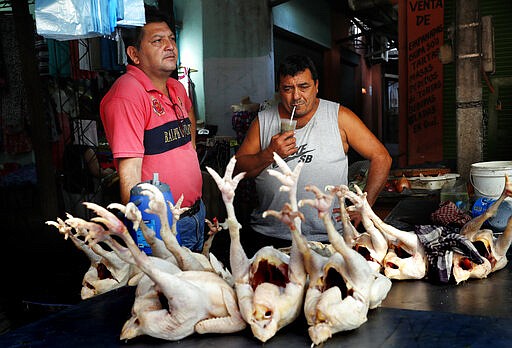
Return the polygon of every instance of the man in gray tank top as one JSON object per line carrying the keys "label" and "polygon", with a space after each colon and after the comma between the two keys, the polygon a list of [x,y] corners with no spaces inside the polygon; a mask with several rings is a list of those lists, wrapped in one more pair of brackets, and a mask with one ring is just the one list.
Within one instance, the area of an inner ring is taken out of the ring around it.
{"label": "man in gray tank top", "polygon": [[[287,57],[278,69],[280,102],[269,109],[260,112],[249,128],[247,135],[236,155],[237,161],[236,172],[246,171],[246,177],[255,178],[259,206],[251,213],[250,228],[243,226],[242,235],[246,248],[255,251],[266,245],[273,245],[279,247],[290,245],[291,235],[287,226],[275,218],[263,218],[262,213],[266,210],[281,210],[288,199],[288,193],[279,191],[280,183],[276,178],[269,175],[267,169],[276,168],[273,157],[274,152],[286,161],[289,167],[293,170],[299,162],[304,162],[297,186],[297,200],[313,198],[313,194],[305,191],[304,186],[312,184],[322,189],[327,185],[347,184],[348,166],[347,152],[350,146],[363,157],[371,161],[365,189],[369,203],[373,204],[386,182],[391,164],[391,157],[384,146],[352,111],[336,103],[318,98],[318,77],[316,69],[310,57],[296,55]],[[325,228],[313,207],[301,207],[300,211],[305,215],[305,219],[300,230],[310,240],[326,242],[327,238]],[[290,119],[293,108],[296,108],[293,119],[297,121],[296,129],[280,133],[280,119]],[[341,222],[336,226],[341,231]],[[356,225],[359,218],[355,216]]]}

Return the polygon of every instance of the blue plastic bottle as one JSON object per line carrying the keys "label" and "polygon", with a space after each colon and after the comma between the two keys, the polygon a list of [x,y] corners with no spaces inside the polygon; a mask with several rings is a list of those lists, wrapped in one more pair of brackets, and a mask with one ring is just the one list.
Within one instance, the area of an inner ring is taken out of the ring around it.
{"label": "blue plastic bottle", "polygon": [[[496,215],[488,219],[484,224],[488,226],[493,229],[494,232],[503,232],[507,226],[508,220],[512,215],[512,201],[505,199],[499,207]],[[484,213],[492,205],[496,202],[496,199],[485,197],[481,197],[476,200],[473,206],[472,213],[473,217],[476,217]]]}
{"label": "blue plastic bottle", "polygon": [[476,200],[472,208],[472,217],[476,217],[484,213],[496,200],[491,198],[485,197],[481,197]]}
{"label": "blue plastic bottle", "polygon": [[[130,190],[130,202],[134,203],[141,212],[144,223],[150,228],[155,231],[157,238],[161,239],[160,233],[161,223],[159,217],[154,214],[150,214],[145,211],[148,207],[149,202],[149,198],[141,193],[143,191],[138,184]],[[132,222],[129,220],[127,225],[131,235],[140,249],[148,255],[152,255],[152,251],[150,246],[145,239],[141,230],[140,227],[134,232]],[[158,178],[158,173],[153,173],[153,179],[145,182],[145,183],[149,183],[157,187],[163,194],[166,201],[170,201],[173,205],[175,203],[169,186],[165,183],[160,182]],[[172,227],[173,218],[169,207],[167,204],[167,212],[169,224]],[[182,244],[178,233],[177,238],[179,243]]]}

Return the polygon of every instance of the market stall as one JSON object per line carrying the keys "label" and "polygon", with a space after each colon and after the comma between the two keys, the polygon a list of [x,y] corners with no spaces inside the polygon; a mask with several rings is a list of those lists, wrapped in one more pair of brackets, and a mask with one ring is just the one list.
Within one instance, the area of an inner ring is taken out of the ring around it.
{"label": "market stall", "polygon": [[[336,334],[325,343],[326,347],[343,345],[362,347],[432,346],[507,346],[512,340],[512,330],[509,324],[512,314],[512,266],[509,262],[506,268],[491,274],[485,279],[472,279],[459,284],[438,284],[425,280],[393,281],[392,289],[380,307],[368,312],[368,321],[357,329]],[[118,340],[124,321],[129,318],[135,291],[135,287],[123,287],[84,301],[70,308],[0,336],[0,346],[37,346],[66,347],[118,346],[137,347],[156,346],[169,347],[174,346],[191,347],[221,345],[229,347],[244,347],[261,346],[261,342],[255,339],[248,328],[236,334],[225,334],[193,335],[181,340],[173,342],[142,336],[126,342]],[[398,203],[385,220],[389,223],[413,223],[422,219],[437,206],[433,201],[406,198]],[[309,347],[311,343],[304,316],[300,316],[296,321],[280,330],[266,345],[272,347],[285,346]]]}

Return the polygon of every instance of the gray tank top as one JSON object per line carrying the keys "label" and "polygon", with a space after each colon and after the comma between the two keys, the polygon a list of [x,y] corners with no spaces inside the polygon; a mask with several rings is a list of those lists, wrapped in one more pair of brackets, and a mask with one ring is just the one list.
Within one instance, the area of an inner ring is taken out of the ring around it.
{"label": "gray tank top", "polygon": [[[297,200],[314,198],[313,193],[304,191],[307,184],[313,184],[322,190],[328,185],[334,185],[347,184],[348,162],[343,146],[338,126],[338,116],[339,104],[320,99],[317,111],[308,123],[302,128],[295,131],[296,142],[298,149],[297,153],[284,159],[293,171],[299,162],[304,162],[299,179],[297,190]],[[279,169],[275,163],[261,172],[255,180],[259,202],[259,206],[251,215],[251,227],[257,232],[273,237],[291,240],[291,235],[288,227],[273,217],[262,218],[262,213],[267,210],[281,210],[285,202],[288,202],[288,193],[278,191],[281,184],[278,179],[268,174],[268,169]],[[272,136],[279,132],[280,120],[277,105],[269,109],[262,111],[258,114],[260,133],[261,149],[267,148],[270,143]],[[309,206],[305,206],[298,209],[304,214],[306,220],[302,222],[302,233],[310,240],[326,242],[327,236],[324,225],[318,217],[317,210]],[[336,228],[341,231],[341,223],[335,223]],[[339,206],[337,199],[334,206]]]}

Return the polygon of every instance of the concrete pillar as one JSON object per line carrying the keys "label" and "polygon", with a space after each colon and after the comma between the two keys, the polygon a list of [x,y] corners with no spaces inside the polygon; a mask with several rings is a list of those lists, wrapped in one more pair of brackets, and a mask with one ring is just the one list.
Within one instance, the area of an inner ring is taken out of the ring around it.
{"label": "concrete pillar", "polygon": [[399,30],[399,50],[400,58],[398,63],[399,67],[399,136],[398,164],[401,168],[408,166],[408,156],[407,152],[408,148],[408,124],[407,120],[408,106],[408,88],[407,90],[408,79],[407,40],[407,8],[408,4],[407,0],[399,0],[398,12]]}
{"label": "concrete pillar", "polygon": [[483,160],[483,123],[481,73],[480,68],[481,64],[480,23],[479,0],[456,0],[456,108],[457,148],[457,170],[463,179],[468,180],[471,164]]}

